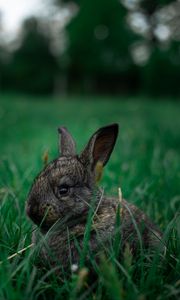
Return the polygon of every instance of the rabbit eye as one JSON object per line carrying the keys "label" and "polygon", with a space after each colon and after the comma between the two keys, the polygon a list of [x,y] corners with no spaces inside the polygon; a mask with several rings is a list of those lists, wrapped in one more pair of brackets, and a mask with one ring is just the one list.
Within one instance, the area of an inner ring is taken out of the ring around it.
{"label": "rabbit eye", "polygon": [[62,185],[58,187],[58,191],[59,195],[63,196],[67,195],[69,191],[69,187],[66,185]]}

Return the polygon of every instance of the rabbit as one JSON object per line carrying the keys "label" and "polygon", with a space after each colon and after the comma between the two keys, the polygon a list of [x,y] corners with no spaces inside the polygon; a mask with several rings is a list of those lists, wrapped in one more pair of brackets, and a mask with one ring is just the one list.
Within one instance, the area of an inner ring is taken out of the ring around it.
{"label": "rabbit", "polygon": [[77,241],[80,249],[83,249],[83,240],[89,211],[94,202],[94,209],[89,245],[91,253],[98,253],[103,247],[103,243],[108,244],[115,234],[117,211],[120,215],[120,230],[122,249],[129,243],[132,253],[135,253],[140,241],[144,247],[150,249],[156,249],[161,240],[162,234],[158,227],[152,223],[146,215],[138,208],[135,205],[128,203],[124,198],[120,203],[119,198],[105,196],[102,191],[97,185],[97,181],[101,175],[102,169],[109,160],[117,139],[119,126],[115,123],[98,129],[92,136],[86,146],[79,156],[76,153],[76,149],[74,140],[66,128],[62,127],[58,128],[59,136],[59,146],[60,154],[58,158],[49,163],[35,179],[28,196],[26,207],[26,212],[29,217],[39,228],[34,232],[32,238],[35,244],[42,240],[43,242],[41,247],[39,256],[44,264],[51,262],[54,266],[58,263],[65,271],[73,264],[79,264],[80,255],[77,245]]}

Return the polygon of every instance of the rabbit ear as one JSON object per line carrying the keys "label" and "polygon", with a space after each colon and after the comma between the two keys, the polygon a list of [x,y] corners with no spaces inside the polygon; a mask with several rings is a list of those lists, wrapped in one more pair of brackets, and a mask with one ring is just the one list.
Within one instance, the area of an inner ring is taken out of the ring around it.
{"label": "rabbit ear", "polygon": [[65,127],[60,127],[59,126],[58,131],[60,135],[59,140],[59,152],[60,152],[62,156],[72,156],[76,155],[76,149],[75,142],[72,137],[71,135]]}
{"label": "rabbit ear", "polygon": [[89,165],[89,163],[93,169],[97,164],[98,163],[102,165],[103,167],[108,162],[116,141],[118,133],[118,124],[113,124],[99,129],[98,131],[93,134],[84,150],[80,156],[80,158],[84,164]]}

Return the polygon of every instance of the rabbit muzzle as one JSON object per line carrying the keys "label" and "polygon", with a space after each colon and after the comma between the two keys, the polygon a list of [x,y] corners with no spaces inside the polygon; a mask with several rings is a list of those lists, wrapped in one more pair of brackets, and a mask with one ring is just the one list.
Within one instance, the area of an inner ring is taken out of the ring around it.
{"label": "rabbit muzzle", "polygon": [[50,228],[60,217],[59,213],[54,206],[48,203],[44,203],[40,205],[38,205],[34,200],[33,202],[31,198],[31,201],[28,202],[26,206],[26,212],[30,219],[37,225],[41,227],[46,227]]}

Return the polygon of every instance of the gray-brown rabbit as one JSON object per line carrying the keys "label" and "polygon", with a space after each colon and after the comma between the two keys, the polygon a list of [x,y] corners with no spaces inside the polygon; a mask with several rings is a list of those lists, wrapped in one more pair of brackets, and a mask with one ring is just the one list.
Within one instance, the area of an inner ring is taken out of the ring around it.
{"label": "gray-brown rabbit", "polygon": [[[99,175],[101,168],[105,166],[113,150],[118,134],[118,124],[114,124],[101,128],[93,134],[85,148],[80,155],[76,155],[75,142],[65,127],[59,127],[60,141],[60,151],[61,155],[56,159],[48,164],[40,174],[35,179],[28,197],[26,208],[27,213],[33,222],[40,227],[33,233],[33,240],[36,244],[39,240],[43,241],[40,254],[41,259],[44,263],[57,261],[65,269],[69,268],[71,264],[79,264],[79,251],[83,246],[83,241],[89,208],[94,204],[94,210],[89,243],[90,250],[94,253],[98,252],[104,244],[108,244],[115,234],[116,221],[119,202],[119,198],[107,197],[96,186],[96,180]],[[128,242],[131,248],[134,253],[140,242],[143,247],[152,249],[158,245],[161,238],[161,233],[145,214],[136,207],[123,199],[121,202],[120,214],[121,224],[120,228],[122,248]]]}

